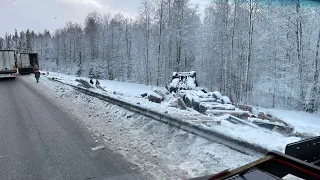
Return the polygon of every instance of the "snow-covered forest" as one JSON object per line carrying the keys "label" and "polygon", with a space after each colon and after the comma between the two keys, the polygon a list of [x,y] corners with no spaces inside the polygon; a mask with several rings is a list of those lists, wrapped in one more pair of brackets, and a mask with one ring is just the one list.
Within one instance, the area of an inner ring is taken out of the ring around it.
{"label": "snow-covered forest", "polygon": [[17,49],[22,52],[38,52],[41,60],[40,67],[44,70],[54,71],[83,76],[164,86],[171,78],[172,72],[196,70],[199,84],[212,90],[218,90],[227,95],[236,103],[251,104],[268,107],[277,107],[315,112],[320,110],[319,80],[320,6],[301,0],[286,1],[256,0],[209,0],[204,12],[200,12],[199,7],[186,0],[142,0],[138,17],[124,17],[121,13],[113,15],[94,12],[88,14],[83,24],[68,22],[65,27],[54,32],[33,32],[32,25],[28,31],[18,31],[14,34],[8,34],[0,40],[0,49]]}

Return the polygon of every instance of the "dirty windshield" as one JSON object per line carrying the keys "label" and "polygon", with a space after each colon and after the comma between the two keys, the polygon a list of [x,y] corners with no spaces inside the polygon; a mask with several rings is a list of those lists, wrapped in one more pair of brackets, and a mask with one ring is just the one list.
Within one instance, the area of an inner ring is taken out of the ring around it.
{"label": "dirty windshield", "polygon": [[[245,179],[267,176],[288,179],[292,178],[311,179],[298,173],[311,173],[310,177],[320,178],[315,168],[319,168],[320,137],[320,1],[301,0],[109,0],[0,0],[0,15],[1,19],[0,34],[0,179],[73,179],[77,180],[94,179],[214,179],[218,177],[224,179],[238,176],[234,169],[253,169]],[[280,169],[275,173],[270,170],[271,166]],[[270,161],[282,164],[273,165]]]}

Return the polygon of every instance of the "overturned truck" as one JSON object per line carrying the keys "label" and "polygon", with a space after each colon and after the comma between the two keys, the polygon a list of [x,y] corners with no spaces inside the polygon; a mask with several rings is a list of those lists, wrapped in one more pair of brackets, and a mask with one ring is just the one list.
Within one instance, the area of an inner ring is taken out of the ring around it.
{"label": "overturned truck", "polygon": [[216,91],[210,92],[204,88],[199,87],[196,77],[196,71],[189,72],[173,72],[171,81],[167,86],[166,84],[166,89],[171,93],[175,93],[182,98],[184,102],[187,107],[192,108],[202,113],[210,112],[208,110],[234,110],[235,108],[231,103],[230,99],[226,96],[222,96],[220,92]]}
{"label": "overturned truck", "polygon": [[196,72],[194,71],[190,71],[192,72],[174,72],[172,75],[172,79],[169,85],[166,85],[166,89],[171,93],[173,92],[177,93],[180,90],[194,90],[198,85],[196,78]]}

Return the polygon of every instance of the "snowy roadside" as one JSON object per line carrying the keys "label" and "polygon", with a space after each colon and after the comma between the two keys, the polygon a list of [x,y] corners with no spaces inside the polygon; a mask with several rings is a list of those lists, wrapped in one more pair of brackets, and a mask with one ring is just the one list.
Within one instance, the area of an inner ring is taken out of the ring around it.
{"label": "snowy roadside", "polygon": [[126,110],[120,107],[78,92],[71,87],[42,78],[40,84],[36,84],[32,76],[18,77],[32,85],[33,85],[52,100],[58,106],[78,119],[80,123],[93,133],[98,140],[103,141],[108,148],[123,155],[128,160],[138,165],[145,174],[152,179],[182,179],[209,174],[216,173],[225,169],[234,168],[255,160],[260,156],[251,156],[240,153],[223,145],[211,142],[204,139],[167,125],[139,115]]}
{"label": "snowy roadside", "polygon": [[311,136],[320,136],[320,115],[318,114],[313,114],[305,112],[300,111],[284,110],[276,109],[258,108],[261,110],[267,113],[277,117],[283,120],[294,127],[296,132],[308,134]]}
{"label": "snowy roadside", "polygon": [[[226,120],[229,116],[228,115],[220,116],[207,116],[191,109],[183,110],[172,107],[170,107],[170,102],[169,100],[159,104],[151,102],[146,99],[141,97],[141,94],[148,92],[152,92],[155,87],[134,83],[129,83],[105,80],[100,80],[100,84],[107,92],[101,90],[96,88],[92,88],[89,90],[102,94],[132,103],[151,110],[167,114],[173,117],[198,125],[202,127],[225,135],[234,139],[252,144],[256,146],[264,148],[270,151],[275,150],[282,152],[284,152],[286,144],[301,140],[299,137],[286,137],[279,133],[255,126],[249,126],[238,124],[233,124]],[[51,72],[47,75],[48,79],[53,77],[64,83],[77,86],[80,83],[75,81],[78,77]],[[217,125],[215,121],[221,121],[221,125]],[[81,79],[88,81],[90,79],[81,77]],[[156,87],[156,88],[161,90],[164,87]]]}

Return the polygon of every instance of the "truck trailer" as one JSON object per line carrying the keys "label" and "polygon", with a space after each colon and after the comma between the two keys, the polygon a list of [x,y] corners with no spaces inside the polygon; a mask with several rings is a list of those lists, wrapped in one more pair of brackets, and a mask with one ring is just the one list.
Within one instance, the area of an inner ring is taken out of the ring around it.
{"label": "truck trailer", "polygon": [[34,68],[35,64],[39,67],[38,53],[21,53],[18,55],[17,62],[18,70],[20,75],[28,74],[32,73]]}
{"label": "truck trailer", "polygon": [[0,78],[10,78],[15,79],[17,71],[16,65],[16,61],[17,57],[16,58],[15,51],[13,50],[0,50]]}

